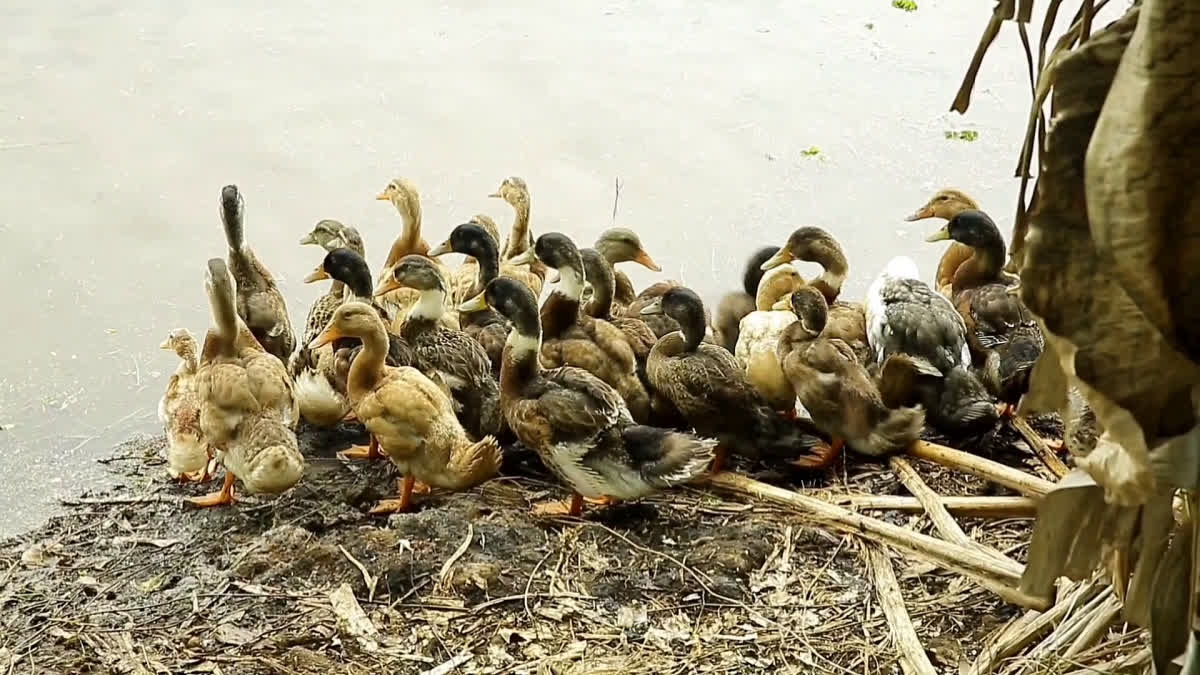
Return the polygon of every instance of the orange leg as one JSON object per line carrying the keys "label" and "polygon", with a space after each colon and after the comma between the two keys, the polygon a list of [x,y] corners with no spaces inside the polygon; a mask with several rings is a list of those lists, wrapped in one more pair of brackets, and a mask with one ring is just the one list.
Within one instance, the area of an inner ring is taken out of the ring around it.
{"label": "orange leg", "polygon": [[339,457],[345,460],[371,460],[382,459],[383,455],[380,451],[377,438],[371,433],[369,446],[354,446],[337,454]]}
{"label": "orange leg", "polygon": [[1016,416],[1016,406],[1009,403],[999,403],[998,408],[999,414],[1002,419],[1011,419]]}
{"label": "orange leg", "polygon": [[235,501],[233,491],[235,477],[232,472],[226,469],[223,486],[219,491],[200,497],[196,497],[186,500],[193,505],[200,508],[231,504]]}
{"label": "orange leg", "polygon": [[602,507],[615,505],[619,503],[619,500],[615,498],[607,496],[596,498],[584,498],[584,502]]}
{"label": "orange leg", "polygon": [[710,473],[714,475],[723,471],[727,463],[727,459],[728,451],[721,445],[717,445],[715,449],[712,463],[710,469]]}
{"label": "orange leg", "polygon": [[793,466],[800,469],[813,471],[827,469],[839,457],[844,448],[844,440],[835,437],[830,444],[821,443],[814,447],[810,456],[798,458],[789,462]]}
{"label": "orange leg", "polygon": [[568,501],[558,501],[544,502],[535,506],[533,510],[534,515],[544,517],[563,516],[578,517],[582,515],[582,509],[584,501],[583,497],[577,493],[572,493],[572,498]]}
{"label": "orange leg", "polygon": [[376,504],[369,512],[374,515],[408,511],[412,505],[412,494],[417,493],[427,493],[431,490],[426,484],[416,482],[414,477],[410,475],[402,479],[400,483],[400,497],[396,499],[385,499]]}

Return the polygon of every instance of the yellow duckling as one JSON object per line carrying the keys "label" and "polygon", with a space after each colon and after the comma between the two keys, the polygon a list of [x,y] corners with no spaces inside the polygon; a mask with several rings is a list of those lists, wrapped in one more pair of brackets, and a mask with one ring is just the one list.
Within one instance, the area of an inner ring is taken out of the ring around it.
{"label": "yellow duckling", "polygon": [[377,311],[365,303],[355,301],[341,305],[326,328],[311,345],[317,347],[341,338],[352,337],[362,340],[362,349],[352,362],[348,377],[348,391],[355,414],[370,432],[370,444],[364,453],[353,454],[370,457],[386,455],[405,476],[399,499],[382,501],[371,512],[380,513],[409,509],[416,479],[432,486],[453,490],[468,489],[496,475],[501,461],[501,450],[494,437],[486,436],[473,444],[454,415],[454,403],[446,391],[415,368],[387,366],[388,341],[387,330]]}
{"label": "yellow duckling", "polygon": [[224,484],[219,492],[190,500],[194,505],[204,507],[232,503],[235,478],[240,478],[247,492],[276,494],[291,488],[303,475],[304,465],[293,429],[299,415],[290,379],[282,362],[265,351],[236,313],[234,283],[224,260],[211,258],[206,271],[206,288],[215,324],[206,337],[197,376],[200,396],[200,427],[205,439],[225,468]]}
{"label": "yellow duckling", "polygon": [[903,450],[919,438],[924,425],[924,412],[919,408],[888,409],[884,404],[877,386],[845,341],[823,335],[828,308],[823,294],[814,286],[805,286],[791,295],[791,302],[796,320],[785,332],[777,346],[783,369],[794,388],[796,397],[809,413],[816,427],[832,438],[831,455],[825,462],[832,462],[845,443],[859,453],[877,457]]}
{"label": "yellow duckling", "polygon": [[804,280],[796,268],[789,264],[772,268],[763,275],[756,293],[756,310],[745,316],[740,323],[738,340],[735,346],[735,355],[745,370],[747,379],[759,392],[773,409],[793,415],[795,410],[795,393],[783,372],[775,349],[783,332],[796,319],[789,311],[772,309],[778,300],[788,298],[792,292],[804,285]]}
{"label": "yellow duckling", "polygon": [[200,394],[196,375],[198,367],[197,343],[188,329],[177,329],[170,332],[159,348],[177,353],[181,362],[168,381],[166,390],[158,405],[158,416],[165,429],[168,444],[166,451],[166,467],[171,478],[182,481],[206,481],[209,477],[208,467],[211,456],[200,428]]}
{"label": "yellow duckling", "polygon": [[584,369],[615,388],[625,401],[635,420],[642,422],[648,421],[650,410],[649,396],[636,371],[636,358],[624,334],[609,322],[593,318],[581,312],[580,307],[585,276],[581,254],[571,239],[560,233],[549,233],[538,237],[534,247],[522,255],[531,259],[535,257],[548,267],[557,271],[561,280],[554,286],[541,311],[540,320],[545,340],[542,344],[541,357],[544,364],[550,368],[568,365]]}
{"label": "yellow duckling", "polygon": [[[716,442],[693,435],[635,424],[621,396],[612,387],[585,370],[570,366],[544,370],[541,363],[541,331],[536,300],[528,288],[519,282],[501,277],[490,282],[484,292],[464,304],[463,311],[475,311],[491,306],[514,326],[507,340],[501,372],[501,401],[507,423],[522,443],[536,451],[549,469],[572,489],[572,499],[566,508],[557,504],[539,508],[539,512],[581,515],[583,496],[603,501],[638,498],[697,478],[711,461]],[[574,273],[565,267],[560,269],[565,284]]]}

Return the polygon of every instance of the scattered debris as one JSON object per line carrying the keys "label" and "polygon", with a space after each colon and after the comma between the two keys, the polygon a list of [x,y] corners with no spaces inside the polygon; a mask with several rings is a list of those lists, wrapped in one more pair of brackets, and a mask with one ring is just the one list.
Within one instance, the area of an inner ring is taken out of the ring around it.
{"label": "scattered debris", "polygon": [[915,12],[918,8],[917,3],[913,0],[892,0],[892,7],[908,12]]}
{"label": "scattered debris", "polygon": [[976,141],[979,137],[978,131],[972,130],[968,130],[954,131],[948,130],[944,132],[946,139],[959,140],[970,142]]}

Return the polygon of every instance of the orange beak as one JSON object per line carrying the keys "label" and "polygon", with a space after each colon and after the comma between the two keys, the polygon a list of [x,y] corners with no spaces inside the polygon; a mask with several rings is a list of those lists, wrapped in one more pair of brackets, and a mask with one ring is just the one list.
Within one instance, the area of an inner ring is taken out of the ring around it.
{"label": "orange beak", "polygon": [[905,218],[905,221],[914,221],[934,217],[934,209],[930,206],[925,206]]}
{"label": "orange beak", "polygon": [[390,201],[390,197],[386,189],[384,192],[380,192],[375,198],[377,200],[386,201]]}
{"label": "orange beak", "polygon": [[315,349],[331,343],[336,340],[344,336],[333,326],[327,326],[325,330],[312,340],[309,345],[310,349]]}
{"label": "orange beak", "polygon": [[652,259],[648,253],[643,250],[639,250],[639,252],[633,257],[632,261],[636,262],[653,271],[658,272],[662,271],[660,266]]}
{"label": "orange beak", "polygon": [[329,279],[331,278],[322,266],[318,266],[302,280],[306,283],[312,283],[317,281]]}
{"label": "orange beak", "polygon": [[375,297],[378,297],[390,292],[405,287],[396,280],[393,275],[385,279],[376,289],[374,293]]}

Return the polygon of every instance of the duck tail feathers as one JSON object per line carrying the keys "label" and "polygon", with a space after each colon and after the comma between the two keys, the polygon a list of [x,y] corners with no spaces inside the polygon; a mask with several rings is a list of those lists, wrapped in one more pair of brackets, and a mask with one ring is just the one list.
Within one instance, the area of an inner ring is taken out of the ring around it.
{"label": "duck tail feathers", "polygon": [[689,482],[705,472],[712,460],[717,441],[698,437],[692,434],[641,425],[631,425],[621,431],[626,451],[647,484],[660,488],[668,487]]}
{"label": "duck tail feathers", "polygon": [[867,437],[860,442],[851,444],[854,449],[864,454],[878,457],[902,451],[919,438],[924,427],[925,417],[924,409],[918,407],[888,409],[886,414],[880,422],[874,425]]}

